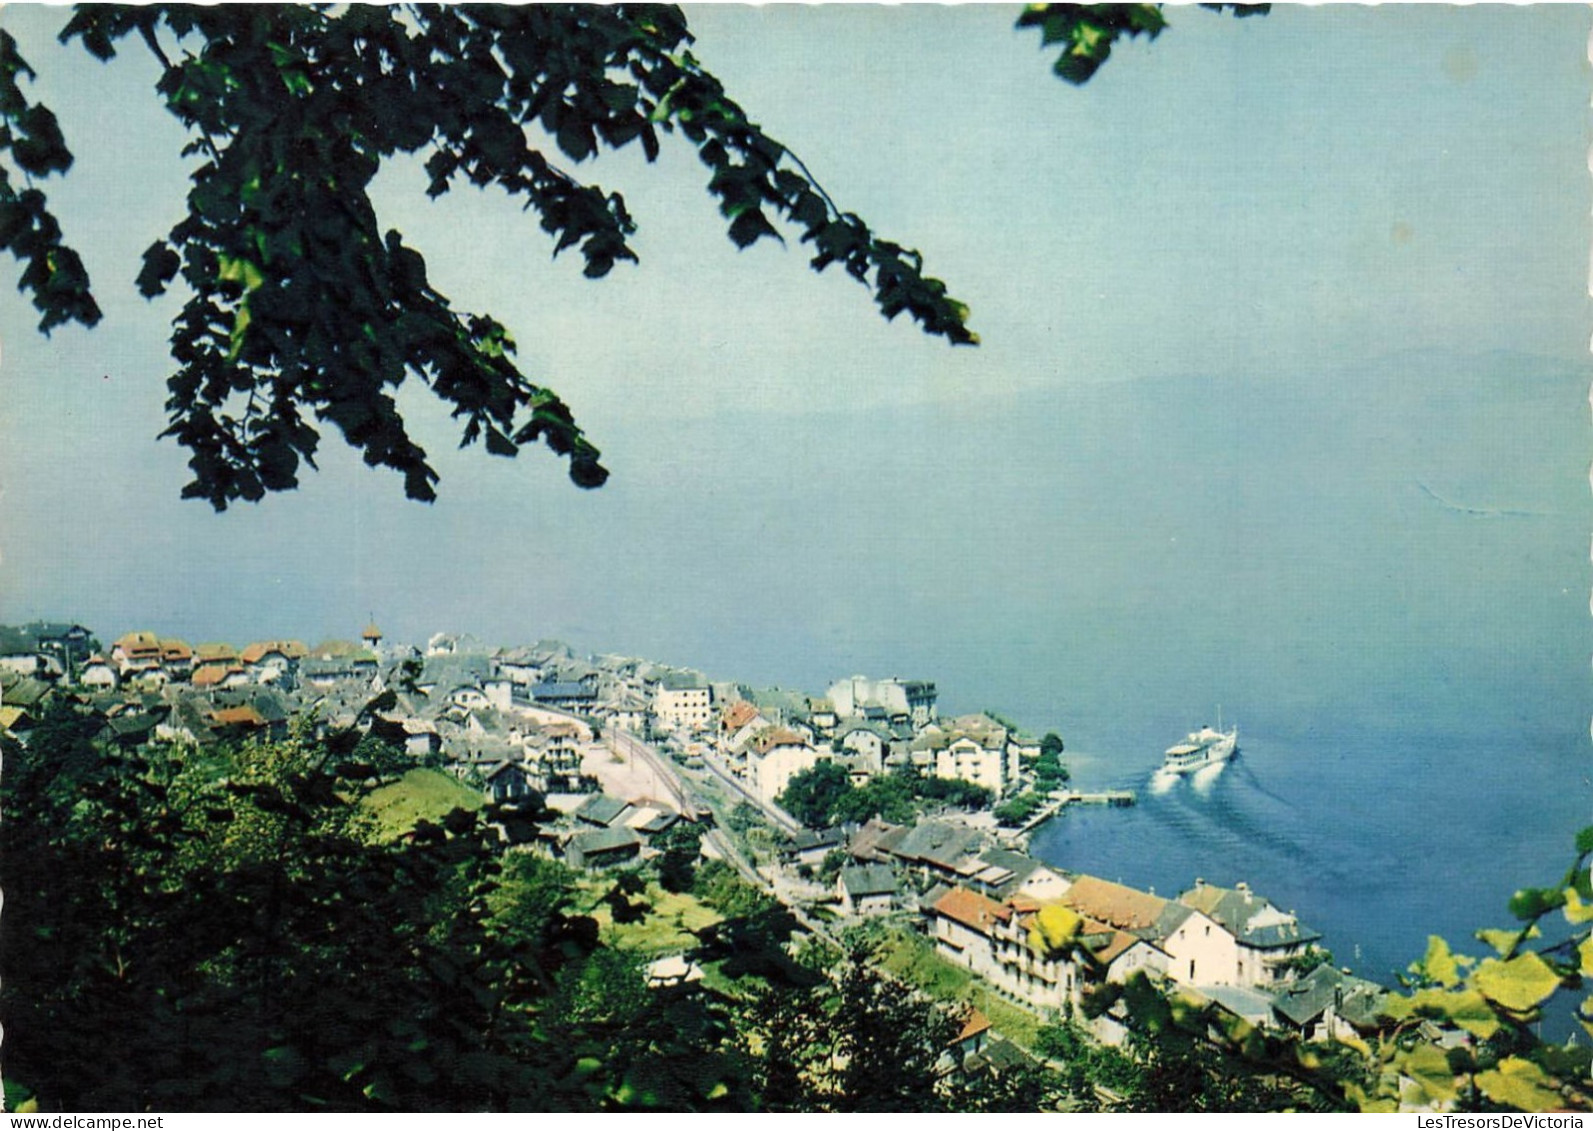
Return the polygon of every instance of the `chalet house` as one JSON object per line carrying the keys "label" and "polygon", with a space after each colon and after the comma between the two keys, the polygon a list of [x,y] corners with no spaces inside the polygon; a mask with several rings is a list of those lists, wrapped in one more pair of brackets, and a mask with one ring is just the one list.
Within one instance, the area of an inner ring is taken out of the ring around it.
{"label": "chalet house", "polygon": [[309,657],[302,661],[299,668],[299,679],[302,686],[324,690],[342,683],[356,683],[369,686],[373,672],[361,669],[355,662],[352,653],[335,657]]}
{"label": "chalet house", "polygon": [[66,669],[64,659],[45,650],[35,633],[27,630],[0,626],[0,669],[23,676],[56,679],[64,675]]}
{"label": "chalet house", "polygon": [[967,782],[988,789],[993,797],[1001,797],[1007,781],[1005,751],[1001,746],[987,747],[970,735],[959,735],[937,750],[933,772],[936,777]]}
{"label": "chalet house", "polygon": [[162,668],[170,679],[183,682],[190,677],[194,668],[194,654],[192,648],[184,641],[177,639],[163,639],[160,643]]}
{"label": "chalet house", "polygon": [[536,788],[531,771],[523,762],[505,759],[484,775],[487,789],[494,803],[505,804],[521,802],[541,791]]}
{"label": "chalet house", "polygon": [[1030,947],[1027,924],[1035,908],[998,902],[969,889],[958,887],[945,892],[925,908],[931,936],[940,955],[974,973],[999,988],[1041,1008],[1060,1008],[1072,999],[1079,984],[1076,966],[1069,956],[1045,956]]}
{"label": "chalet house", "polygon": [[380,713],[371,721],[371,733],[381,739],[400,746],[413,757],[420,758],[440,754],[443,749],[442,737],[434,721],[394,711]]}
{"label": "chalet house", "polygon": [[292,640],[251,643],[240,653],[240,661],[248,671],[252,680],[259,683],[274,683],[288,688],[294,685],[300,662],[307,657],[308,650],[301,642]]}
{"label": "chalet house", "polygon": [[1010,742],[1008,728],[983,715],[962,716],[945,726],[937,725],[924,728],[910,746],[914,762],[938,777],[966,781],[990,790],[993,796],[1000,797],[1018,782],[1021,768],[1020,748]]}
{"label": "chalet house", "polygon": [[647,707],[646,701],[632,691],[627,690],[622,692],[599,712],[609,727],[644,737],[650,733],[651,714]]}
{"label": "chalet house", "polygon": [[1037,949],[1031,937],[1036,918],[1045,904],[1024,896],[1000,902],[967,888],[936,889],[924,906],[929,932],[939,954],[1015,997],[1039,1008],[1052,1009],[1079,1004],[1087,990],[1106,982],[1121,982],[1138,969],[1159,975],[1167,969],[1168,956],[1144,938],[1082,916],[1074,946],[1054,955]]}
{"label": "chalet house", "polygon": [[644,839],[636,830],[628,827],[593,829],[576,834],[565,844],[565,855],[571,866],[579,868],[597,868],[617,865],[636,858],[640,854]]}
{"label": "chalet house", "polygon": [[591,796],[576,809],[572,815],[579,821],[598,828],[612,828],[624,826],[626,818],[630,815],[632,808],[628,802],[599,793]]}
{"label": "chalet house", "polygon": [[1302,926],[1293,913],[1281,911],[1266,899],[1255,895],[1243,881],[1232,890],[1218,887],[1197,879],[1195,888],[1182,894],[1178,901],[1201,911],[1218,924],[1236,941],[1235,981],[1244,985],[1266,986],[1289,976],[1291,961],[1305,956],[1321,938],[1320,933]]}
{"label": "chalet house", "polygon": [[913,825],[880,833],[872,840],[872,851],[883,854],[924,882],[966,883],[989,867],[978,854],[984,843],[983,833],[950,821],[926,820]]}
{"label": "chalet house", "polygon": [[803,693],[780,688],[763,688],[755,689],[738,685],[737,692],[742,698],[756,706],[760,714],[772,723],[798,734],[811,744],[817,737],[812,718],[812,700]]}
{"label": "chalet house", "polygon": [[574,728],[564,724],[556,724],[526,735],[522,739],[525,763],[542,792],[569,793],[584,792],[596,787],[596,780],[583,770],[583,752],[579,742],[579,734]]}
{"label": "chalet house", "polygon": [[247,705],[217,708],[211,714],[211,726],[217,737],[224,739],[242,739],[265,735],[268,731],[267,721],[255,707]]}
{"label": "chalet house", "polygon": [[1381,1011],[1389,994],[1378,984],[1351,975],[1324,964],[1305,976],[1271,989],[1274,1008],[1282,1026],[1300,1034],[1305,1041],[1351,1038],[1376,1032],[1381,1026]]}
{"label": "chalet house", "polygon": [[119,686],[120,680],[115,667],[102,656],[95,654],[89,657],[82,667],[78,679],[79,684],[86,688],[101,690],[114,690]]}
{"label": "chalet house", "polygon": [[53,685],[42,680],[0,669],[0,698],[6,705],[27,708],[36,712],[53,691]]}
{"label": "chalet house", "polygon": [[128,749],[136,748],[154,741],[156,728],[162,716],[133,707],[109,716],[97,736],[100,741]]}
{"label": "chalet house", "polygon": [[844,865],[837,879],[837,894],[842,913],[854,916],[867,916],[888,913],[896,907],[898,894],[896,878],[891,868],[884,864]]}
{"label": "chalet house", "polygon": [[190,683],[194,688],[208,690],[243,687],[251,681],[248,670],[238,663],[206,662],[197,667],[191,676]]}
{"label": "chalet house", "polygon": [[119,638],[112,646],[110,659],[117,667],[118,673],[125,682],[161,670],[163,653],[160,639],[152,632],[131,632]]}
{"label": "chalet house", "polygon": [[230,665],[240,663],[240,658],[236,649],[225,643],[208,642],[196,645],[193,649],[193,657],[195,665],[217,664]]}
{"label": "chalet house", "polygon": [[1061,899],[1071,885],[1071,880],[1059,872],[1024,854],[996,846],[983,846],[978,849],[977,857],[986,867],[969,875],[968,883],[992,897],[1003,900],[1022,895],[1043,902]]}
{"label": "chalet house", "polygon": [[845,850],[849,839],[847,831],[839,826],[821,830],[803,829],[794,834],[780,852],[781,857],[786,863],[798,866],[819,867],[831,851]]}

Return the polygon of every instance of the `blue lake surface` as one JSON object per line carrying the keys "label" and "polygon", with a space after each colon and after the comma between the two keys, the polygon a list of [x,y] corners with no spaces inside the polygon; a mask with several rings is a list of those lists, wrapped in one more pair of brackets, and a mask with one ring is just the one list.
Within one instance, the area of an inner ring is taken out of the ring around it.
{"label": "blue lake surface", "polygon": [[1477,928],[1510,925],[1505,905],[1516,887],[1554,884],[1570,862],[1574,833],[1589,822],[1587,735],[1570,727],[1477,724],[1456,735],[1438,727],[1370,730],[1347,716],[1301,727],[1298,719],[1240,718],[1240,755],[1231,763],[1167,785],[1155,772],[1163,749],[1181,734],[1132,731],[1083,743],[1067,756],[1079,786],[1136,789],[1140,804],[1130,810],[1078,806],[1035,832],[1030,852],[1050,863],[1174,896],[1200,878],[1226,886],[1242,880],[1322,933],[1337,962],[1385,984],[1424,952],[1428,934],[1445,935],[1462,953],[1488,953],[1471,935]]}

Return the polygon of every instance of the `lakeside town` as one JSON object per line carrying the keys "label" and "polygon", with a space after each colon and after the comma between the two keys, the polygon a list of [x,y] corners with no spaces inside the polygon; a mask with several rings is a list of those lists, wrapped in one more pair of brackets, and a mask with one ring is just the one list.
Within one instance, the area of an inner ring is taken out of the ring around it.
{"label": "lakeside town", "polygon": [[[1386,1026],[1385,988],[1335,967],[1312,927],[1244,883],[1223,889],[1195,877],[1175,899],[1043,863],[1025,854],[1025,832],[1074,803],[1132,804],[1132,794],[1089,795],[1069,789],[1058,735],[1037,738],[987,714],[941,718],[933,681],[854,676],[835,681],[819,696],[710,680],[701,674],[627,656],[579,656],[561,641],[492,649],[464,636],[437,634],[420,647],[393,644],[373,622],[354,640],[190,644],[144,631],[127,632],[105,647],[81,624],[38,624],[0,629],[0,729],[23,743],[53,697],[66,697],[97,723],[96,739],[111,746],[210,745],[361,726],[414,761],[417,772],[449,777],[494,814],[505,850],[540,853],[587,872],[622,870],[658,857],[672,827],[695,826],[697,850],[789,908],[806,930],[833,942],[851,925],[888,922],[984,991],[966,1012],[957,1057],[988,1072],[1025,1055],[1022,1017],[1068,1012],[1106,1045],[1126,1037],[1123,988],[1136,973],[1216,1008],[1236,1022],[1308,1040],[1357,1040]],[[827,820],[888,780],[918,784],[859,821]],[[691,951],[656,955],[648,976],[659,984],[703,977]]]}

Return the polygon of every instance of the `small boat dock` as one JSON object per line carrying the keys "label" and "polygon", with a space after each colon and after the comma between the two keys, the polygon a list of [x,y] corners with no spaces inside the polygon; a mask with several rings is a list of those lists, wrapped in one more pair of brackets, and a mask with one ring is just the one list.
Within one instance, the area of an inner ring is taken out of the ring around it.
{"label": "small boat dock", "polygon": [[1128,807],[1137,804],[1137,795],[1131,790],[1100,791],[1087,793],[1069,790],[1059,790],[1051,794],[1046,804],[1015,830],[1000,830],[999,835],[1010,843],[1015,844],[1024,841],[1033,830],[1062,811],[1067,805],[1104,805],[1114,807]]}
{"label": "small boat dock", "polygon": [[1064,804],[1098,804],[1116,807],[1127,807],[1135,805],[1137,801],[1136,793],[1130,789],[1089,793],[1069,792],[1065,794]]}

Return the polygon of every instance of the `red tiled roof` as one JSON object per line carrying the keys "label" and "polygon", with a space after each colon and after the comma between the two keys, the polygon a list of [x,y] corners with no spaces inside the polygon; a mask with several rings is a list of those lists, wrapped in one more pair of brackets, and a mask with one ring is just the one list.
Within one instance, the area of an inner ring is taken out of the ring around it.
{"label": "red tiled roof", "polygon": [[931,907],[935,913],[960,923],[980,933],[987,934],[995,923],[1008,921],[1013,913],[1012,909],[970,889],[958,887],[948,892]]}
{"label": "red tiled roof", "polygon": [[1120,931],[1114,931],[1109,942],[1093,951],[1096,958],[1102,965],[1108,965],[1137,942],[1141,941],[1138,936],[1133,935]]}
{"label": "red tiled roof", "polygon": [[218,709],[212,717],[216,724],[225,726],[234,725],[257,727],[262,727],[266,725],[265,720],[255,708],[247,706]]}
{"label": "red tiled roof", "polygon": [[807,746],[807,741],[799,734],[786,728],[777,728],[760,734],[757,738],[755,744],[760,753],[765,753],[778,746],[788,745]]}
{"label": "red tiled roof", "polygon": [[308,653],[306,647],[299,641],[287,640],[283,641],[269,641],[252,643],[246,647],[241,655],[243,662],[252,664],[258,662],[266,655],[272,652],[277,652],[289,659],[304,659]]}
{"label": "red tiled roof", "polygon": [[205,663],[196,669],[191,677],[191,683],[197,687],[206,687],[219,684],[225,681],[229,675],[242,671],[241,668],[223,663]]}
{"label": "red tiled roof", "polygon": [[192,650],[186,642],[178,639],[168,639],[160,641],[160,646],[164,659],[168,661],[177,661],[192,659]]}
{"label": "red tiled roof", "polygon": [[758,708],[753,704],[743,700],[738,700],[725,708],[722,717],[722,725],[725,730],[737,730],[746,725],[758,716]]}
{"label": "red tiled roof", "polygon": [[160,648],[160,641],[153,632],[131,632],[118,639],[113,646],[126,654],[158,653]]}
{"label": "red tiled roof", "polygon": [[991,1023],[987,1017],[976,1008],[971,1008],[965,1019],[956,1039],[958,1041],[963,1041],[987,1031],[991,1028]]}
{"label": "red tiled roof", "polygon": [[1134,930],[1153,927],[1169,901],[1154,895],[1091,876],[1079,876],[1060,900],[1075,911],[1119,929]]}

